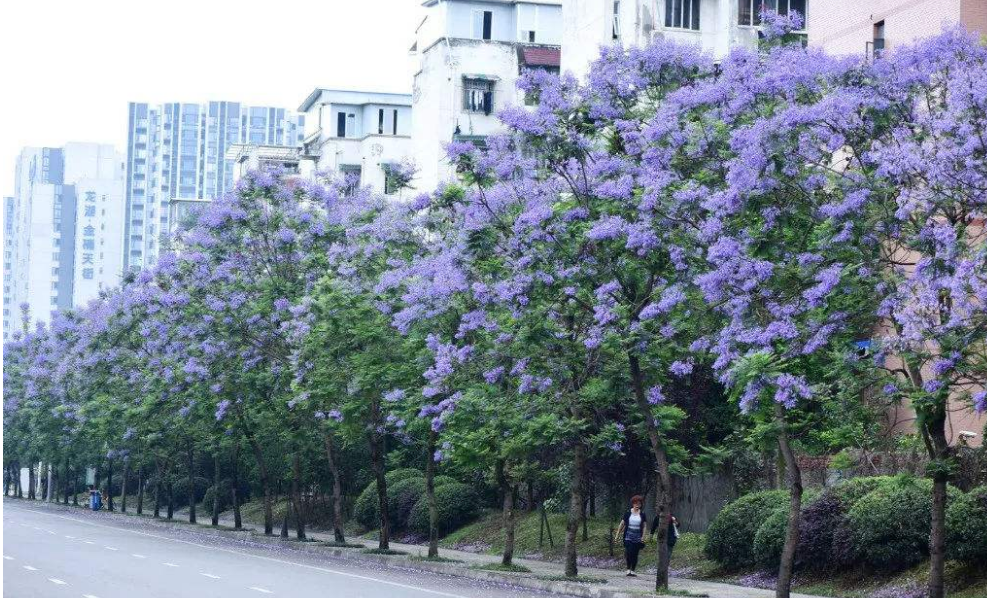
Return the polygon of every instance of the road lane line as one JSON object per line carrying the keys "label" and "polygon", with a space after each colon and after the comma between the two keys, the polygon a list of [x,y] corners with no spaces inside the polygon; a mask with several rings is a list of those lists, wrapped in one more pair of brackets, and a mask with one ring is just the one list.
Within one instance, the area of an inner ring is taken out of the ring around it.
{"label": "road lane line", "polygon": [[108,546],[104,546],[105,549],[113,551],[118,551],[118,549],[114,547]]}
{"label": "road lane line", "polygon": [[27,565],[24,565],[23,568],[29,571],[37,571],[37,569],[35,567]]}
{"label": "road lane line", "polygon": [[163,565],[170,567],[179,567],[179,565],[172,563],[168,562],[164,562]]}
{"label": "road lane line", "polygon": [[75,536],[68,535],[64,535],[65,538],[70,539],[76,539]]}
{"label": "road lane line", "polygon": [[206,573],[200,572],[200,575],[213,579],[220,579],[220,577],[209,573]]}
{"label": "road lane line", "polygon": [[3,555],[3,559],[6,560],[14,560],[13,557],[5,555]]}
{"label": "road lane line", "polygon": [[145,555],[137,554],[138,553],[134,553],[130,556],[132,556],[139,559],[145,559],[146,557]]}
{"label": "road lane line", "polygon": [[272,594],[273,592],[269,590],[260,587],[252,586],[248,588],[250,589],[259,592],[268,594]]}
{"label": "road lane line", "polygon": [[100,598],[96,596],[89,594],[85,594],[84,593],[83,598]]}
{"label": "road lane line", "polygon": [[67,582],[64,581],[56,578],[48,578],[48,582],[49,581],[57,585],[67,585]]}
{"label": "road lane line", "polygon": [[92,541],[85,541],[86,544],[93,545],[96,543]]}
{"label": "road lane line", "polygon": [[326,573],[383,584],[428,594],[450,598],[472,598],[463,594],[456,594],[388,580],[296,562],[255,554],[248,552],[203,544],[181,539],[108,525],[29,508],[23,508],[6,507],[13,511],[24,511],[44,516],[48,516],[66,520],[81,524],[173,542],[193,546],[207,550],[227,553]]}

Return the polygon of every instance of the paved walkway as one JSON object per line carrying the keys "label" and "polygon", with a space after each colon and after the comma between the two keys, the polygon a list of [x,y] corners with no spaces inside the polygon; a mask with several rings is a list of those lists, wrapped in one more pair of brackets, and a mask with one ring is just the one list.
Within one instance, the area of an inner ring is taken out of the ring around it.
{"label": "paved walkway", "polygon": [[[768,590],[707,581],[673,577],[670,581],[670,588],[675,591],[708,596],[712,598],[774,598],[774,590]],[[642,574],[635,578],[629,578],[622,571],[582,566],[578,569],[581,576],[607,579],[607,584],[591,584],[595,587],[610,592],[624,592],[637,595],[654,593],[654,574]],[[513,577],[558,577],[564,572],[560,563],[515,557],[513,562],[531,569],[529,574],[504,574]],[[466,567],[500,563],[500,555],[468,552],[440,547],[440,557],[462,561]],[[391,541],[390,549],[405,552],[411,556],[427,556],[427,545],[407,544]],[[334,541],[332,532],[306,530],[308,538],[321,541]],[[352,536],[347,542],[361,543],[370,548],[377,548],[377,541]],[[264,526],[244,521],[243,527],[261,533]],[[821,598],[807,594],[791,593],[792,598]],[[220,524],[232,527],[232,518],[220,517]],[[210,515],[198,519],[206,524],[210,524]],[[275,533],[280,532],[280,525],[275,525]],[[294,538],[293,528],[289,537]]]}

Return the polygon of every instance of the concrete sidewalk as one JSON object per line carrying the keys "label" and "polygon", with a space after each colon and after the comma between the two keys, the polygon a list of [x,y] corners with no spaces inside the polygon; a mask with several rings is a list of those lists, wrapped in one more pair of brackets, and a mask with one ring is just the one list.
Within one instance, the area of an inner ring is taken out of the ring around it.
{"label": "concrete sidewalk", "polygon": [[[598,590],[589,595],[607,596],[655,594],[654,589],[655,578],[653,573],[640,573],[638,577],[627,577],[623,571],[619,570],[580,566],[579,575],[589,578],[606,579],[606,584],[596,583],[591,584],[559,581],[559,585]],[[768,590],[707,581],[675,577],[669,579],[672,592],[680,592],[717,598],[774,598],[774,590]],[[515,557],[512,563],[529,568],[532,573],[485,572],[505,577],[513,583],[523,584],[518,580],[531,579],[545,581],[547,577],[556,582],[565,571],[561,563]],[[463,562],[443,564],[473,573],[472,567],[498,564],[501,560],[500,555],[470,552],[445,548],[439,548],[440,557]],[[428,549],[427,545],[399,543],[392,540],[388,543],[392,550],[403,552],[412,557],[426,557]],[[332,532],[306,529],[307,538],[331,543],[334,539]],[[356,537],[348,537],[347,542],[362,544],[368,548],[377,548],[377,541]],[[261,535],[263,526],[244,521],[243,527]],[[233,519],[220,516],[220,525],[233,527]],[[823,598],[816,596],[792,592],[792,598]],[[437,564],[412,560],[412,567]],[[289,531],[289,538],[294,538],[295,531],[292,527]],[[275,535],[280,532],[280,525],[275,525]],[[572,593],[571,588],[559,593]],[[187,519],[187,509],[183,513]],[[206,525],[211,520],[207,516]]]}
{"label": "concrete sidewalk", "polygon": [[[579,577],[605,579],[606,583],[584,583],[562,579],[562,564],[516,557],[512,562],[530,569],[531,573],[517,573],[481,570],[476,567],[499,564],[501,556],[440,548],[440,557],[458,562],[421,560],[427,553],[427,546],[390,541],[390,548],[407,554],[388,556],[363,553],[359,548],[338,548],[320,543],[333,541],[332,531],[307,531],[308,542],[296,541],[293,529],[288,539],[263,535],[261,526],[244,521],[242,532],[212,527],[210,516],[199,517],[199,525],[193,526],[176,513],[175,520],[157,519],[144,515],[139,518],[142,522],[167,527],[174,527],[210,535],[232,536],[254,544],[266,544],[350,560],[370,561],[380,565],[434,572],[447,575],[512,584],[516,586],[564,595],[592,598],[638,598],[645,595],[655,596],[653,574],[643,574],[635,578],[626,577],[622,571],[590,567],[579,567]],[[685,578],[671,578],[670,590],[677,595],[707,596],[711,598],[772,598],[775,591]],[[20,499],[6,499],[32,506],[59,509],[74,509],[68,506]],[[137,517],[134,513],[122,514],[102,511],[99,515],[123,521]],[[377,541],[360,538],[348,538],[348,542],[376,549]],[[806,594],[791,593],[792,598],[823,598]],[[232,527],[232,519],[221,517],[221,526]]]}

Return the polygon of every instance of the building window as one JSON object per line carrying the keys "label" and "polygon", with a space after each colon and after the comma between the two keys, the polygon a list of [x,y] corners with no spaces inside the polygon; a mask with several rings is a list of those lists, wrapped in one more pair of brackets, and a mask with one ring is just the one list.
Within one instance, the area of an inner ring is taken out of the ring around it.
{"label": "building window", "polygon": [[762,10],[775,11],[782,15],[787,15],[794,10],[802,17],[803,25],[805,29],[807,0],[739,0],[739,7],[738,24],[742,26],[757,26],[761,24],[760,13]]}
{"label": "building window", "polygon": [[[620,8],[620,0],[614,0],[613,5],[612,35],[612,38],[617,41],[620,37],[620,26],[619,22]],[[741,0],[742,2],[747,0]]]}
{"label": "building window", "polygon": [[398,135],[398,109],[393,109],[392,134],[394,135]]}
{"label": "building window", "polygon": [[666,0],[665,5],[665,27],[698,30],[700,29],[700,0]]}
{"label": "building window", "polygon": [[390,164],[382,164],[381,166],[384,173],[384,193],[390,195],[398,192],[407,181],[403,179],[400,175],[399,169],[394,165]]}
{"label": "building window", "polygon": [[343,112],[338,112],[337,115],[337,126],[336,137],[346,137],[346,114]]}
{"label": "building window", "polygon": [[469,112],[483,113],[489,115],[493,109],[493,86],[494,82],[486,79],[464,79],[464,109]]}
{"label": "building window", "polygon": [[473,37],[477,39],[489,40],[492,39],[492,11],[473,10]]}
{"label": "building window", "polygon": [[874,58],[880,57],[884,50],[885,46],[885,24],[883,20],[874,24],[873,29],[872,53]]}
{"label": "building window", "polygon": [[385,112],[382,108],[378,110],[378,134],[384,134],[384,120]]}

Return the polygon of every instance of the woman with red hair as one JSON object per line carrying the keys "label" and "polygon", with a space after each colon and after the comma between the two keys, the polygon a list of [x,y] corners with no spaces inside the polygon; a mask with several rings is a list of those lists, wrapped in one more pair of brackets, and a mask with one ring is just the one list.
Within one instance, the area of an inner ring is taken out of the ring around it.
{"label": "woman with red hair", "polygon": [[636,495],[631,498],[631,507],[625,514],[617,530],[615,539],[622,537],[625,550],[625,555],[627,567],[626,575],[632,577],[637,576],[635,572],[638,562],[639,553],[645,544],[646,515],[643,511],[643,496]]}

